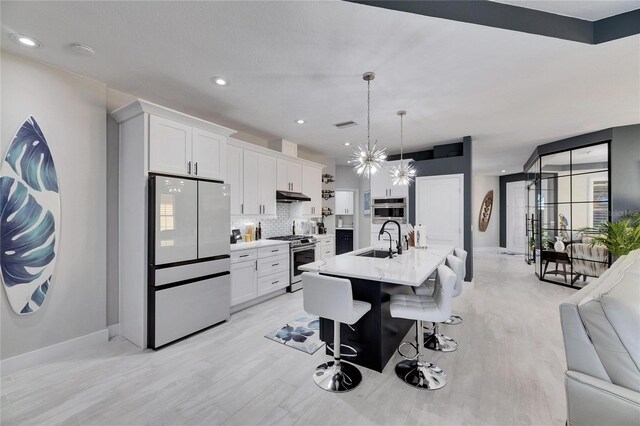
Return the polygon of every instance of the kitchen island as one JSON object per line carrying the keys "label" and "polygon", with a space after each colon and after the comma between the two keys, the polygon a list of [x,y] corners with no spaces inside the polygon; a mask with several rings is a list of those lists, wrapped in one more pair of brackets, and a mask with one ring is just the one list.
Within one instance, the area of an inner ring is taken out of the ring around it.
{"label": "kitchen island", "polygon": [[[343,348],[343,357],[348,361],[381,372],[415,322],[408,320],[390,317],[390,299],[392,294],[412,294],[412,288],[421,285],[445,260],[447,255],[453,252],[453,247],[443,246],[435,246],[424,249],[411,248],[400,255],[394,254],[394,258],[364,257],[375,250],[381,251],[388,250],[388,246],[373,246],[300,266],[302,270],[351,280],[354,299],[369,302],[373,308],[353,326],[342,324],[341,330],[342,344],[353,347],[358,353],[352,357],[349,350]],[[320,326],[320,339],[328,343],[333,343],[333,321],[321,317]]]}

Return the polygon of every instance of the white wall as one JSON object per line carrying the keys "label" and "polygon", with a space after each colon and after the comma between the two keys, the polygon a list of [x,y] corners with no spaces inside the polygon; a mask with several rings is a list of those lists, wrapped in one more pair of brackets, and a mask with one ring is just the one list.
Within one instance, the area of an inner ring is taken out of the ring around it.
{"label": "white wall", "polygon": [[[474,175],[473,207],[472,214],[474,235],[473,233],[473,245],[477,248],[499,248],[499,231],[500,219],[499,204],[500,206],[499,180],[499,176],[488,176]],[[484,233],[479,231],[478,221],[480,209],[485,195],[492,189],[494,198],[491,216],[487,230]]]}
{"label": "white wall", "polygon": [[46,137],[56,165],[61,199],[61,219],[58,255],[51,287],[41,309],[30,315],[17,316],[10,307],[3,290],[1,298],[1,343],[0,358],[4,359],[106,329],[106,86],[102,83],[2,52],[1,97],[1,140],[0,151],[3,158],[10,142],[25,119],[30,115],[34,116]]}

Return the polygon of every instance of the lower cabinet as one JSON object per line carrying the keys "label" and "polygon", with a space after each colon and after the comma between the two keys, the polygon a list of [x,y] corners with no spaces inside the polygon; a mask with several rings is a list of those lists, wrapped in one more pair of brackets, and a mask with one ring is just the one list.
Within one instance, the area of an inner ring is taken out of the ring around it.
{"label": "lower cabinet", "polygon": [[231,306],[238,305],[277,290],[288,287],[290,278],[289,251],[288,245],[278,245],[260,249],[251,249],[233,252],[231,258]]}
{"label": "lower cabinet", "polygon": [[323,260],[330,257],[334,256],[335,252],[334,241],[334,237],[330,235],[326,236],[318,237],[318,241],[316,247],[315,257],[316,261],[319,260]]}
{"label": "lower cabinet", "polygon": [[256,260],[251,261],[245,261],[237,263],[231,265],[231,306],[233,306],[248,301],[257,297],[257,271]]}

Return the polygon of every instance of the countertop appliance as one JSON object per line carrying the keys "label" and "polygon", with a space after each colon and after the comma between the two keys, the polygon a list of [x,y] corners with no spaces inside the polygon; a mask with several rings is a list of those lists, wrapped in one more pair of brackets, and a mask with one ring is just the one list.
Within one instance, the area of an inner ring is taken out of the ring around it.
{"label": "countertop appliance", "polygon": [[156,348],[228,319],[230,315],[230,249],[229,245],[230,211],[229,206],[230,186],[215,181],[150,174],[148,185],[149,190],[148,205],[149,223],[148,236],[148,347]]}
{"label": "countertop appliance", "polygon": [[381,224],[388,220],[395,220],[402,224],[407,222],[408,211],[406,198],[374,198],[371,205],[372,215],[372,222],[375,224]]}
{"label": "countertop appliance", "polygon": [[290,284],[287,288],[287,292],[293,292],[302,289],[302,279],[301,275],[303,271],[299,271],[298,267],[315,261],[315,249],[317,240],[314,236],[294,235],[272,237],[267,239],[275,240],[288,241],[290,248]]}

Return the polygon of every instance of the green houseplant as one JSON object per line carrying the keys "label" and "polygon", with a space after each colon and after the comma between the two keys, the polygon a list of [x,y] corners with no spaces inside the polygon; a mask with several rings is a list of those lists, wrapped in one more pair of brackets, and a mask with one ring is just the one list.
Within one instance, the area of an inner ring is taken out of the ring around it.
{"label": "green houseplant", "polygon": [[614,258],[614,259],[627,254],[631,251],[640,248],[640,211],[631,211],[624,214],[616,222],[602,222],[597,228],[585,228],[586,232],[595,234],[591,242],[591,248],[595,245],[602,245],[606,247]]}

